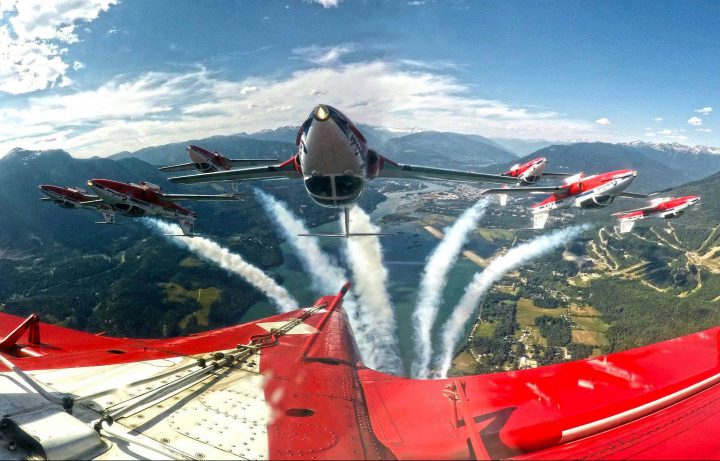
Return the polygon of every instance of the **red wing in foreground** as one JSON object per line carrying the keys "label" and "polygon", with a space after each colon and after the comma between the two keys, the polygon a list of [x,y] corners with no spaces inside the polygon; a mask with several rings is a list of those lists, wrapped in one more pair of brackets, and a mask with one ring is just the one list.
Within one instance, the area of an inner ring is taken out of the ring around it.
{"label": "red wing in foreground", "polygon": [[[16,372],[1,368],[4,379],[0,380],[0,410],[6,416],[0,428],[0,459],[18,459],[32,455],[54,459],[94,458],[257,459],[367,459],[568,458],[711,458],[720,456],[720,401],[719,328],[599,358],[513,372],[424,381],[386,375],[361,366],[351,331],[340,305],[345,289],[337,296],[320,298],[315,306],[246,324],[178,338],[155,340],[112,338],[84,333],[0,313],[0,355]],[[33,383],[49,394],[50,401],[33,389]]]}

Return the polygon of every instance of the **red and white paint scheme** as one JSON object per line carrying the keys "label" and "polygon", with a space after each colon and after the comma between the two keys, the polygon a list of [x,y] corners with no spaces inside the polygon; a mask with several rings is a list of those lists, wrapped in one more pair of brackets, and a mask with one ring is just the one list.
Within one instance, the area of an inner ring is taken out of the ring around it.
{"label": "red and white paint scheme", "polygon": [[232,327],[170,339],[129,339],[84,333],[40,322],[34,314],[26,319],[0,312],[0,423],[0,459],[396,459],[569,459],[592,458],[629,459],[707,459],[720,457],[720,328],[601,357],[518,371],[430,380],[416,380],[380,373],[362,365],[350,327],[341,306],[346,287],[336,296],[322,297],[311,307]]}
{"label": "red and white paint scheme", "polygon": [[522,164],[513,165],[510,169],[502,174],[504,176],[509,176],[518,179],[520,185],[531,185],[537,182],[542,176],[561,177],[571,176],[571,174],[563,173],[544,172],[547,162],[546,158],[539,157]]}
{"label": "red and white paint scheme", "polygon": [[47,196],[40,199],[44,201],[51,201],[57,205],[64,208],[75,209],[80,208],[98,211],[103,217],[104,223],[115,224],[115,211],[114,207],[106,203],[96,195],[90,194],[82,188],[72,187],[67,188],[53,185],[40,185],[39,189]]}
{"label": "red and white paint scheme", "polygon": [[222,171],[227,171],[239,167],[250,167],[277,164],[278,158],[268,159],[230,159],[217,152],[211,152],[199,146],[193,145],[187,146],[187,153],[192,163],[187,163],[163,167],[159,168],[159,171],[170,172],[195,169],[204,173]]}
{"label": "red and white paint scheme", "polygon": [[626,233],[631,231],[636,221],[651,218],[671,219],[679,217],[687,208],[700,204],[700,196],[686,196],[678,198],[671,197],[652,199],[648,207],[614,213],[613,215],[618,217],[620,233]]}
{"label": "red and white paint scheme", "polygon": [[581,173],[566,178],[562,185],[542,187],[531,186],[520,188],[504,188],[488,189],[482,192],[486,194],[499,193],[515,193],[519,194],[534,193],[551,193],[552,195],[541,202],[532,206],[533,218],[533,228],[538,229],[544,228],[550,211],[561,208],[576,207],[587,209],[598,208],[608,206],[619,196],[635,198],[647,198],[648,195],[625,192],[625,190],[632,182],[637,175],[635,170],[619,170],[588,176]]}
{"label": "red and white paint scheme", "polygon": [[68,208],[93,208],[102,213],[105,223],[115,224],[115,213],[131,217],[155,216],[168,219],[177,220],[184,235],[192,237],[194,230],[195,213],[178,205],[174,201],[185,200],[236,200],[237,196],[227,195],[167,194],[162,192],[159,186],[147,182],[133,183],[127,183],[105,179],[92,179],[86,183],[97,195],[88,195],[78,189],[69,189],[48,185],[41,185],[40,189],[51,200],[61,206]]}
{"label": "red and white paint scheme", "polygon": [[[572,174],[546,172],[544,171],[548,161],[544,157],[540,157],[531,160],[523,164],[515,164],[507,171],[500,175],[518,178],[517,186],[528,186],[536,183],[542,176],[555,177],[568,177]],[[500,205],[504,207],[507,203],[507,194],[499,194]]]}
{"label": "red and white paint scheme", "polygon": [[376,177],[458,181],[477,183],[487,182],[514,185],[519,180],[512,176],[459,171],[397,163],[368,148],[365,138],[355,125],[340,111],[328,105],[321,104],[315,107],[299,130],[296,142],[299,152],[286,162],[275,165],[169,178],[171,182],[190,184],[194,183],[259,180],[280,178],[303,179],[307,193],[313,201],[322,206],[344,208],[346,233],[321,235],[347,237],[366,234],[350,234],[348,209],[360,199],[366,182]]}

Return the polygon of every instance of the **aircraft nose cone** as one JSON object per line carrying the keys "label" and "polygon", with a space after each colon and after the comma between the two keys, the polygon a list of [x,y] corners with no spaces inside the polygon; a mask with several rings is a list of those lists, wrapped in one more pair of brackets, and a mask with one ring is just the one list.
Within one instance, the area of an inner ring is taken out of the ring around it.
{"label": "aircraft nose cone", "polygon": [[329,119],[330,117],[330,112],[327,106],[323,104],[318,104],[313,111],[313,115],[316,120],[319,121],[325,121]]}
{"label": "aircraft nose cone", "polygon": [[637,175],[637,171],[635,170],[634,169],[631,173],[633,177],[636,177]]}

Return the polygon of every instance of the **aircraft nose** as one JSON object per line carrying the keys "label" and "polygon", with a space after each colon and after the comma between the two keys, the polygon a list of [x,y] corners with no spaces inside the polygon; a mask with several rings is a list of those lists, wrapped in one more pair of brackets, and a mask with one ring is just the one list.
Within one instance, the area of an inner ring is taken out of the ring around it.
{"label": "aircraft nose", "polygon": [[330,111],[327,106],[323,104],[318,104],[313,111],[313,115],[316,120],[319,121],[325,121],[329,119],[330,117]]}

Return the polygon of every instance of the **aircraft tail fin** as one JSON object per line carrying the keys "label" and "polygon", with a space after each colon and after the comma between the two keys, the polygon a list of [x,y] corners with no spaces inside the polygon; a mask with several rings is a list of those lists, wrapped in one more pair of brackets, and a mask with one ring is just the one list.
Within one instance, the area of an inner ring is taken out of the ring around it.
{"label": "aircraft tail fin", "polygon": [[542,229],[544,228],[546,223],[549,216],[549,212],[540,212],[542,213],[537,213],[533,215],[533,228],[536,229]]}
{"label": "aircraft tail fin", "polygon": [[104,210],[98,210],[101,214],[103,218],[103,221],[99,222],[96,223],[98,224],[117,224],[115,220],[115,213],[114,211]]}
{"label": "aircraft tail fin", "polygon": [[620,227],[619,229],[620,233],[627,233],[631,231],[634,226],[635,222],[636,221],[625,220],[621,220],[620,223]]}
{"label": "aircraft tail fin", "polygon": [[188,236],[190,237],[194,236],[194,222],[192,219],[184,218],[179,218],[178,221],[180,227],[182,231],[184,236]]}

